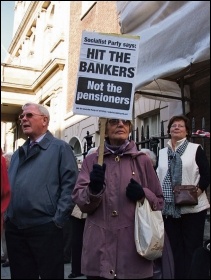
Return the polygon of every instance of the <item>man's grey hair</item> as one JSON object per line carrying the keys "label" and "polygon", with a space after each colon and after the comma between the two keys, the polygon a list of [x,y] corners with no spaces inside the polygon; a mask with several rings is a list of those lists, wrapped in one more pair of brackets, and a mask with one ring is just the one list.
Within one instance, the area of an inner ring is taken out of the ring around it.
{"label": "man's grey hair", "polygon": [[49,122],[50,120],[50,115],[48,109],[44,106],[40,104],[34,103],[28,102],[30,103],[27,103],[22,106],[22,110],[23,110],[27,107],[29,106],[33,106],[37,108],[40,114],[41,114],[47,117]]}

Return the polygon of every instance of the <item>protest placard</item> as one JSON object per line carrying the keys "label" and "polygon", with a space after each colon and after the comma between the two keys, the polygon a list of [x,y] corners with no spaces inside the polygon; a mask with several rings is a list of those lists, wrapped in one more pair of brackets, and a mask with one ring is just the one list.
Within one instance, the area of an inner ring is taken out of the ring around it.
{"label": "protest placard", "polygon": [[77,114],[108,118],[119,118],[132,120],[132,112],[135,87],[134,83],[137,66],[139,46],[139,36],[130,36],[115,34],[109,34],[93,32],[83,31],[82,35],[77,84],[76,90],[75,101],[73,112]]}
{"label": "protest placard", "polygon": [[135,88],[135,77],[137,68],[139,45],[139,36],[122,35],[116,34],[111,34],[83,31],[82,35],[80,56],[79,63],[75,101],[73,108],[73,112],[76,114],[86,115],[100,117],[100,145],[98,163],[102,165],[103,159],[103,145],[104,139],[106,118],[114,118],[132,120],[132,113]]}

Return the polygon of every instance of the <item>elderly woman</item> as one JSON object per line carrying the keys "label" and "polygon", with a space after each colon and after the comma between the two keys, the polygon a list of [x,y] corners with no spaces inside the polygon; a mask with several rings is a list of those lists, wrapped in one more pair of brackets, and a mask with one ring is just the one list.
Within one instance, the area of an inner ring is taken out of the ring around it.
{"label": "elderly woman", "polygon": [[72,198],[82,211],[88,214],[85,225],[83,241],[82,262],[81,272],[89,279],[105,278],[108,279],[136,279],[151,278],[153,275],[153,262],[144,258],[137,253],[134,238],[134,223],[136,200],[147,198],[151,206],[152,210],[161,210],[163,207],[163,196],[160,184],[149,157],[145,154],[137,150],[135,142],[127,140],[133,126],[129,120],[107,119],[105,132],[104,157],[104,162],[102,166],[98,164],[98,151],[85,158],[74,189],[72,194]]}
{"label": "elderly woman", "polygon": [[[157,171],[158,176],[162,186],[165,202],[163,212],[165,229],[169,238],[174,257],[175,265],[175,279],[185,279],[188,277],[193,254],[198,247],[202,247],[203,241],[205,221],[207,210],[210,206],[206,194],[206,190],[210,183],[210,174],[209,163],[205,153],[201,146],[195,143],[190,143],[188,140],[191,134],[190,124],[189,120],[186,116],[180,115],[182,116],[173,116],[170,120],[168,126],[168,133],[170,137],[166,148],[160,150],[159,155],[159,161]],[[198,187],[198,205],[182,206],[176,206],[174,201],[173,192],[174,187],[178,185],[193,185]]]}

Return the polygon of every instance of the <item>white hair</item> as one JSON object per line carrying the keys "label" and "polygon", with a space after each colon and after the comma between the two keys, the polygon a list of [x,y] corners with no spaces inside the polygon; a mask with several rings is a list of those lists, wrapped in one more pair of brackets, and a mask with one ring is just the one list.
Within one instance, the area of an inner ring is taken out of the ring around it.
{"label": "white hair", "polygon": [[94,147],[90,149],[87,153],[87,155],[89,155],[95,152],[97,152],[95,151],[99,148],[98,147]]}
{"label": "white hair", "polygon": [[142,151],[140,152],[142,152],[149,156],[149,158],[150,158],[153,165],[154,166],[156,166],[157,160],[156,154],[152,151],[149,149],[144,148],[140,150]]}
{"label": "white hair", "polygon": [[4,153],[3,156],[5,158],[6,162],[7,168],[9,168],[10,163],[12,155],[13,155],[13,152],[6,152],[8,153]]}
{"label": "white hair", "polygon": [[39,112],[48,118],[48,124],[50,120],[50,115],[48,110],[47,107],[44,106],[40,104],[29,102],[27,103],[22,106],[22,110],[23,110],[28,107],[31,106],[36,107]]}

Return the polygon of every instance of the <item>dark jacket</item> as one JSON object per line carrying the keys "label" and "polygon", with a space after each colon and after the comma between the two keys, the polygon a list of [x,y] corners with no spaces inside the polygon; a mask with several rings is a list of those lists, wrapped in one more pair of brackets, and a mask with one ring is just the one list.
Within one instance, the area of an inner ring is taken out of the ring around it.
{"label": "dark jacket", "polygon": [[11,202],[8,208],[7,214],[7,218],[19,228],[26,228],[54,221],[57,225],[62,226],[69,215],[72,211],[74,204],[71,197],[71,194],[77,178],[78,170],[76,161],[72,150],[69,144],[62,140],[55,138],[48,130],[43,139],[37,144],[32,147],[27,155],[29,143],[29,139],[20,147],[15,152],[12,157],[9,172],[9,177],[12,191]]}

